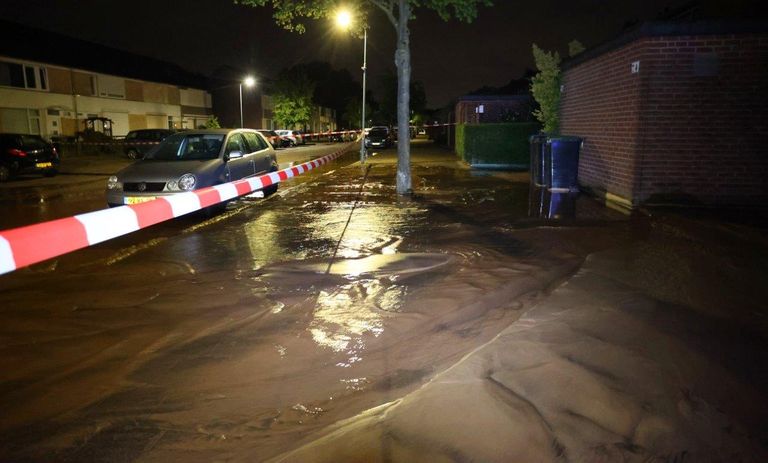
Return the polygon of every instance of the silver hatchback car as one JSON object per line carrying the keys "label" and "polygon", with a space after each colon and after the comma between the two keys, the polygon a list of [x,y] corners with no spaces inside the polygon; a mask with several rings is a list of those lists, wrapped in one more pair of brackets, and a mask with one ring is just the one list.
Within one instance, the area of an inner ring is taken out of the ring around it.
{"label": "silver hatchback car", "polygon": [[[108,179],[106,193],[108,206],[142,203],[162,196],[171,195],[277,171],[276,152],[265,138],[255,130],[243,129],[218,129],[180,132],[170,136],[148,153],[144,158],[123,169]],[[265,195],[272,193],[277,189],[277,183],[264,190]]]}

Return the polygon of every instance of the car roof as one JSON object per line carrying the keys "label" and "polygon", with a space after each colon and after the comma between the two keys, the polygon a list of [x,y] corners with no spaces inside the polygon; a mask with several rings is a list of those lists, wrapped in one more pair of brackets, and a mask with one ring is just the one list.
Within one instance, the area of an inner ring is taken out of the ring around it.
{"label": "car roof", "polygon": [[232,128],[226,129],[206,129],[188,130],[181,132],[177,132],[176,134],[190,135],[211,134],[220,134],[224,135],[235,132],[248,131],[253,132],[257,132],[257,129],[241,128]]}

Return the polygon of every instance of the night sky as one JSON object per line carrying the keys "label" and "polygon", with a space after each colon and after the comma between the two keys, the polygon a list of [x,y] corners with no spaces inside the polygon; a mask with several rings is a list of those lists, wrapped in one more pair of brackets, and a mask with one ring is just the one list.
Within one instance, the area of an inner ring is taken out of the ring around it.
{"label": "night sky", "polygon": [[[113,0],[1,0],[0,17],[13,21],[176,63],[191,71],[210,75],[222,66],[235,66],[263,77],[274,77],[283,67],[314,60],[328,61],[336,68],[348,68],[358,80],[362,58],[362,40],[335,31],[329,22],[310,21],[305,35],[287,32],[273,24],[271,8],[255,8],[234,5],[230,0],[135,0],[128,2]],[[445,22],[428,10],[416,10],[417,19],[411,22],[413,78],[424,82],[430,107],[440,107],[459,96],[484,85],[502,86],[532,66],[531,43],[566,54],[568,42],[576,38],[589,48],[617,35],[628,21],[655,19],[663,10],[685,4],[686,0],[538,0],[534,2],[495,0],[495,6],[482,8],[475,23]],[[369,39],[369,83],[376,91],[378,75],[394,71],[395,30],[379,11],[373,10]],[[752,7],[760,2],[749,0],[716,1],[704,0],[708,16],[750,16]]]}

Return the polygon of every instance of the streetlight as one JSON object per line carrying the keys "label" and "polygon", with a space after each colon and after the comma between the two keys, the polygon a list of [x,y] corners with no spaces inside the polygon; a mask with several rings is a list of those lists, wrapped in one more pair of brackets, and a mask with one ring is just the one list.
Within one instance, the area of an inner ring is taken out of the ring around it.
{"label": "streetlight", "polygon": [[[366,81],[367,59],[367,26],[363,27],[364,35],[364,47],[362,71],[362,99],[361,136],[360,159],[361,163],[365,162],[366,153],[365,144],[365,120],[366,92]],[[336,15],[336,25],[342,29],[347,30],[350,28],[352,21],[352,16],[347,10],[339,10]]]}
{"label": "streetlight", "polygon": [[252,76],[247,76],[244,80],[239,83],[239,91],[240,113],[240,128],[244,128],[243,115],[243,97],[242,88],[244,83],[247,88],[255,86],[255,80]]}

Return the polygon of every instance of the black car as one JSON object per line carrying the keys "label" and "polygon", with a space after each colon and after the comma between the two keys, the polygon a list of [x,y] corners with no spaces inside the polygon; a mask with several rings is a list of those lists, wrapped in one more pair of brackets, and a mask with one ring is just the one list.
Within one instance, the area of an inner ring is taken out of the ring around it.
{"label": "black car", "polygon": [[383,126],[377,126],[371,128],[365,138],[365,148],[388,148],[393,145],[393,141],[389,129]]}
{"label": "black car", "polygon": [[6,181],[19,174],[30,173],[41,173],[47,176],[52,176],[57,173],[60,162],[59,155],[54,145],[37,135],[6,133],[0,133],[0,182]]}
{"label": "black car", "polygon": [[143,129],[131,131],[125,137],[123,152],[131,159],[142,159],[148,151],[156,146],[167,137],[176,132],[174,130],[166,129]]}

